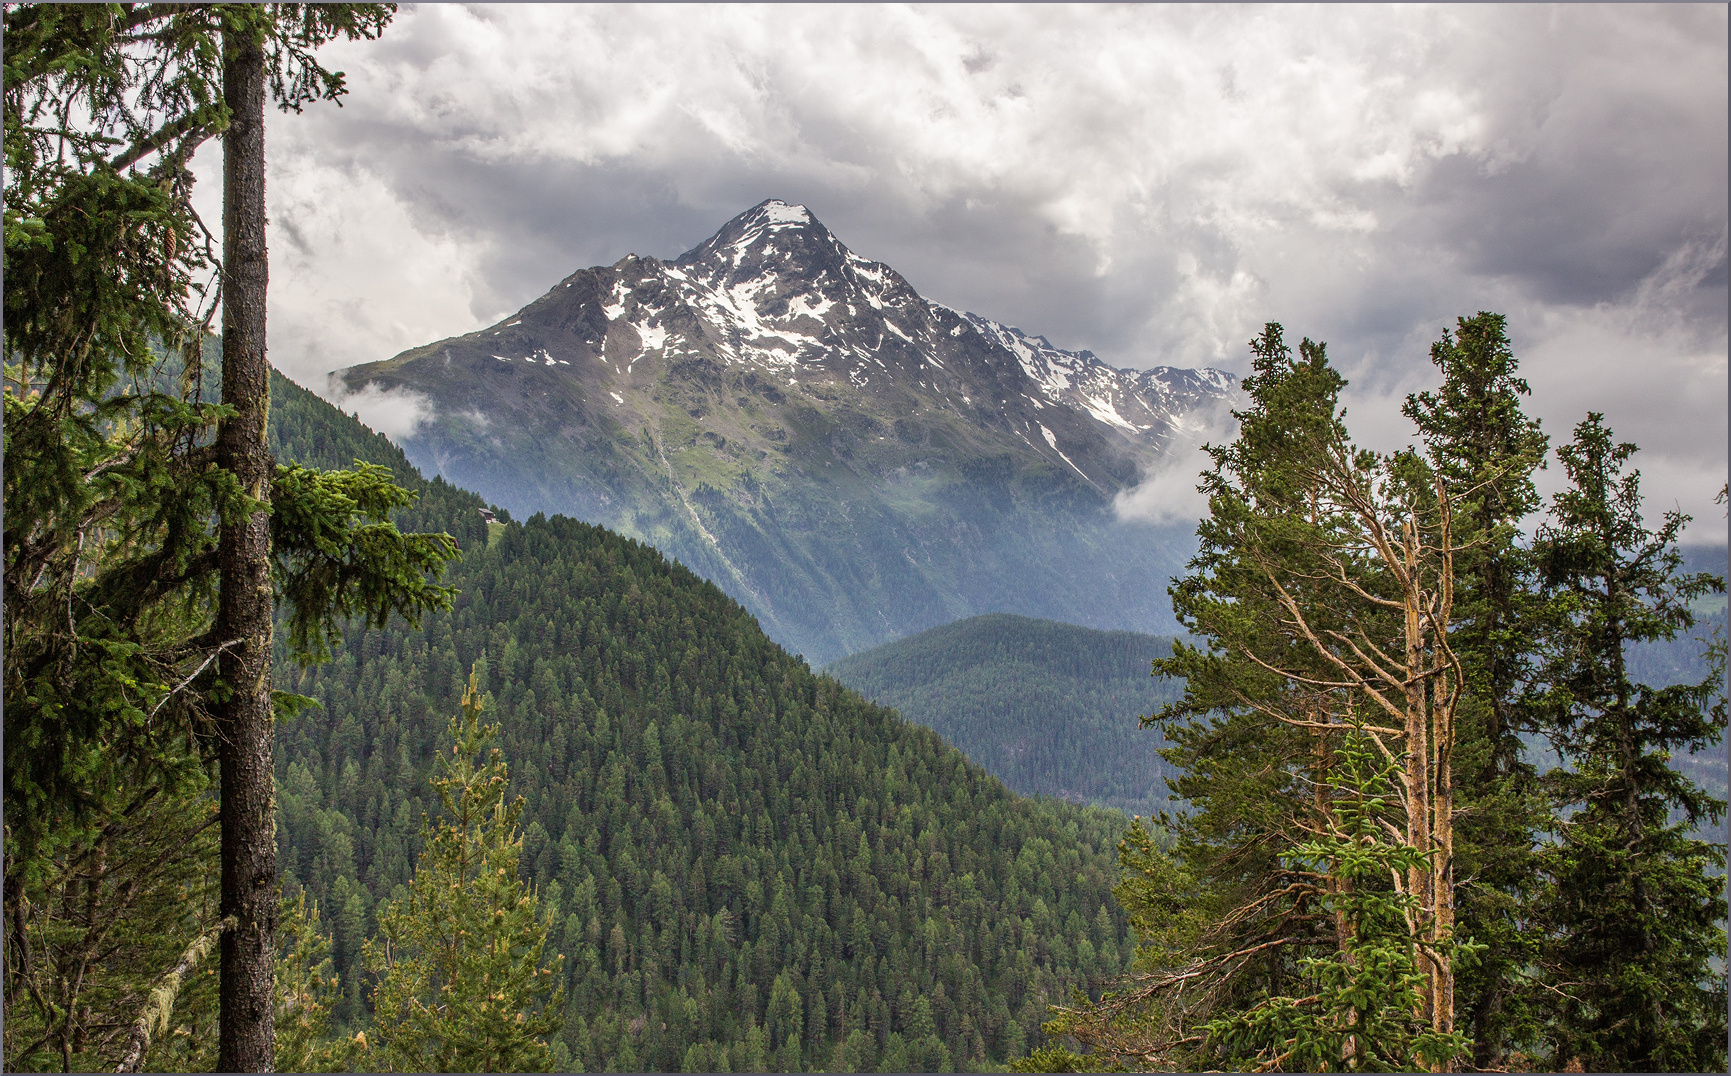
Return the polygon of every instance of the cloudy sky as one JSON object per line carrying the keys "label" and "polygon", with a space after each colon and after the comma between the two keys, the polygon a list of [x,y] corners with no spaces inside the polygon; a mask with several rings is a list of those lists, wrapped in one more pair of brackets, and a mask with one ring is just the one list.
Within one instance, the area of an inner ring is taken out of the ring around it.
{"label": "cloudy sky", "polygon": [[[645,6],[405,6],[379,42],[329,45],[324,61],[349,73],[347,101],[270,119],[271,351],[278,368],[321,390],[325,372],[494,322],[574,271],[634,253],[673,258],[766,196],[804,203],[853,250],[896,267],[924,296],[995,318],[1126,368],[1163,364],[1248,369],[1246,342],[1267,320],[1322,341],[1351,381],[1348,423],[1359,440],[1386,448],[1408,437],[1398,400],[1433,381],[1427,346],[1459,314],[1502,311],[1534,393],[1530,407],[1558,440],[1591,408],[1637,443],[1650,506],[1694,513],[1693,539],[1723,541],[1727,430],[1727,15],[1725,6],[1517,7]],[[217,196],[215,150],[205,153],[203,197]]]}

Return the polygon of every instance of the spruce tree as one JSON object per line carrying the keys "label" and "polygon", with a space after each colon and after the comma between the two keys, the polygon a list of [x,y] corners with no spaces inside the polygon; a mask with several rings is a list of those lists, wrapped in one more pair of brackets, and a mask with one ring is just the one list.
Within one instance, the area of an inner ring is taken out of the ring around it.
{"label": "spruce tree", "polygon": [[[1173,855],[1195,887],[1181,898],[1216,923],[1233,922],[1232,910],[1291,883],[1281,858],[1304,833],[1291,823],[1313,809],[1311,789],[1296,775],[1331,752],[1322,735],[1267,717],[1267,707],[1314,712],[1322,700],[1269,668],[1303,669],[1318,681],[1331,678],[1306,643],[1281,630],[1279,598],[1269,590],[1263,568],[1248,551],[1259,546],[1266,560],[1315,567],[1307,552],[1318,531],[1313,475],[1323,464],[1328,446],[1346,440],[1336,408],[1345,380],[1328,363],[1324,347],[1304,339],[1295,358],[1278,324],[1270,324],[1252,344],[1254,372],[1244,383],[1250,398],[1234,442],[1209,448],[1215,466],[1203,475],[1200,488],[1210,496],[1210,514],[1198,525],[1199,552],[1172,590],[1174,609],[1193,634],[1211,643],[1205,648],[1178,641],[1170,659],[1154,662],[1155,674],[1183,679],[1185,696],[1144,723],[1159,725],[1172,747],[1160,752],[1182,775],[1168,783],[1193,809],[1161,820],[1175,839]],[[1227,1004],[1248,1002],[1259,988],[1276,992],[1289,961],[1276,945],[1236,965],[1234,975],[1213,994]],[[1289,938],[1327,931],[1325,918],[1301,904],[1278,930]],[[1162,957],[1142,953],[1148,971],[1174,969],[1192,957],[1180,946]],[[1229,953],[1250,936],[1241,931],[1218,942]],[[1314,590],[1298,582],[1293,593],[1306,597]],[[1260,916],[1243,925],[1258,932]],[[1199,944],[1199,935],[1171,940]]]}
{"label": "spruce tree", "polygon": [[1478,1067],[1502,1067],[1512,1044],[1526,1040],[1534,1025],[1532,986],[1521,972],[1535,954],[1521,919],[1536,876],[1532,857],[1547,815],[1520,735],[1533,730],[1522,704],[1532,673],[1538,602],[1529,552],[1518,527],[1540,504],[1532,476],[1544,459],[1548,439],[1521,408],[1529,387],[1521,378],[1502,314],[1484,312],[1462,319],[1430,349],[1444,381],[1437,390],[1410,395],[1402,411],[1415,422],[1439,476],[1446,482],[1455,506],[1455,623],[1451,644],[1462,663],[1467,685],[1460,706],[1460,742],[1453,765],[1461,817],[1455,853],[1461,930],[1488,946],[1481,959],[1462,973],[1459,1008],[1471,1029]]}
{"label": "spruce tree", "polygon": [[1186,771],[1171,787],[1191,802],[1191,812],[1160,819],[1175,838],[1170,856],[1127,850],[1156,873],[1133,909],[1141,922],[1152,907],[1184,908],[1177,920],[1145,933],[1137,973],[1100,1002],[1060,1011],[1050,1029],[1091,1045],[1098,1060],[1159,1068],[1207,1067],[1241,1060],[1233,1015],[1260,1011],[1261,999],[1286,997],[1323,960],[1350,947],[1355,929],[1344,901],[1362,887],[1351,875],[1306,868],[1298,849],[1335,824],[1330,792],[1339,745],[1359,734],[1400,774],[1401,805],[1389,822],[1404,848],[1389,897],[1413,912],[1407,952],[1420,977],[1414,1006],[1434,1044],[1459,1044],[1454,1018],[1454,751],[1464,678],[1452,649],[1454,517],[1449,484],[1429,461],[1410,451],[1383,456],[1350,445],[1336,399],[1345,381],[1329,366],[1323,346],[1305,339],[1295,358],[1274,323],[1252,344],[1256,370],[1235,443],[1209,449],[1215,465],[1202,479],[1211,504],[1190,574],[1172,587],[1175,610],[1208,649],[1179,643],[1154,672],[1185,678],[1185,698],[1145,721],[1162,725],[1172,746],[1162,754]]}
{"label": "spruce tree", "polygon": [[[1352,737],[1339,747],[1328,780],[1330,815],[1325,829],[1287,855],[1293,866],[1339,882],[1324,904],[1345,923],[1338,950],[1300,959],[1297,980],[1287,995],[1263,998],[1246,1010],[1219,1015],[1203,1026],[1203,1033],[1217,1044],[1226,1067],[1243,1071],[1440,1071],[1462,1059],[1470,1043],[1463,1031],[1437,1032],[1420,1014],[1424,975],[1418,955],[1420,939],[1413,929],[1424,913],[1415,896],[1392,892],[1387,880],[1423,863],[1422,851],[1389,839],[1401,800],[1399,764],[1380,760],[1364,737]],[[1452,954],[1482,952],[1482,944],[1463,946],[1451,938],[1444,943]]]}
{"label": "spruce tree", "polygon": [[1720,825],[1727,807],[1668,765],[1671,751],[1716,746],[1724,736],[1721,669],[1699,683],[1656,688],[1632,680],[1628,652],[1637,643],[1671,639],[1693,627],[1692,598],[1725,590],[1722,576],[1682,574],[1676,543],[1689,517],[1669,511],[1655,533],[1643,521],[1638,472],[1628,466],[1636,446],[1617,442],[1596,412],[1575,428],[1573,442],[1558,451],[1570,485],[1557,496],[1535,548],[1553,613],[1540,680],[1546,689],[1538,701],[1547,732],[1567,766],[1545,776],[1558,810],[1557,839],[1540,857],[1548,892],[1536,909],[1549,1018],[1544,1029],[1554,1067],[1576,1061],[1590,1071],[1715,1071],[1726,1065],[1726,978],[1710,964],[1725,953],[1724,846],[1695,836],[1698,825]]}
{"label": "spruce tree", "polygon": [[361,1064],[397,1072],[456,1071],[504,1072],[545,1071],[552,1058],[546,1038],[563,1023],[563,994],[554,971],[541,965],[551,925],[538,914],[538,900],[518,879],[523,840],[516,827],[523,801],[506,802],[506,765],[491,745],[499,726],[483,724],[477,672],[472,674],[458,714],[450,723],[451,755],[433,782],[446,815],[438,824],[423,818],[421,856],[408,891],[379,910],[377,935],[364,946],[365,963],[380,979],[373,995],[374,1031]]}
{"label": "spruce tree", "polygon": [[[342,77],[317,65],[311,51],[334,36],[374,37],[391,14],[379,5],[10,5],[5,12],[6,666],[6,915],[16,945],[30,929],[31,887],[97,846],[137,794],[176,796],[201,783],[221,755],[224,888],[221,945],[225,993],[221,1062],[226,1069],[269,1068],[274,906],[270,747],[276,698],[269,679],[270,616],[278,592],[292,603],[297,645],[350,612],[413,617],[450,596],[426,581],[455,551],[442,536],[400,536],[383,516],[406,497],[365,473],[286,483],[279,497],[264,439],[268,393],[263,334],[262,107],[267,94],[288,110],[342,94]],[[225,293],[230,352],[223,406],[204,403],[201,370],[213,302],[202,275],[217,264],[191,206],[190,156],[219,133],[234,151],[225,179],[228,224]],[[203,935],[182,939],[191,955]]]}

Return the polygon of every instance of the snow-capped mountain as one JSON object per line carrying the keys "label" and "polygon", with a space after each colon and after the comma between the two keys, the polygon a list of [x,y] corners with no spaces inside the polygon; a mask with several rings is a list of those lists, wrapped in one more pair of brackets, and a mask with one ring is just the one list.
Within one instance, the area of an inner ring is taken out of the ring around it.
{"label": "snow-capped mountain", "polygon": [[711,239],[672,261],[630,255],[611,266],[581,270],[500,324],[340,373],[347,388],[411,389],[431,399],[435,416],[403,445],[413,460],[516,511],[561,512],[642,536],[707,575],[759,613],[771,633],[818,661],[959,616],[1001,608],[1110,627],[1163,628],[1165,578],[1143,580],[1153,593],[1123,596],[1114,580],[1144,557],[1151,531],[1115,522],[1110,500],[1156,465],[1189,416],[1215,409],[1237,391],[1233,375],[1211,370],[1121,370],[1005,325],[922,298],[896,271],[851,252],[804,207],[770,199],[728,222]]}

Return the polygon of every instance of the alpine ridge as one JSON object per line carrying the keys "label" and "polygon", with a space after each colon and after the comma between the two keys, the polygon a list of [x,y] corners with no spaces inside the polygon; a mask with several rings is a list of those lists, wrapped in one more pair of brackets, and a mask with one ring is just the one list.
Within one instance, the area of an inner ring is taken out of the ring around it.
{"label": "alpine ridge", "polygon": [[1110,628],[1172,630],[1163,591],[1188,550],[1189,527],[1163,529],[1115,518],[1112,499],[1159,466],[1168,447],[1234,397],[1236,378],[1216,370],[1121,370],[1008,326],[924,299],[893,268],[851,252],[804,207],[770,199],[728,222],[713,237],[672,261],[629,255],[611,266],[580,270],[498,325],[337,373],[339,393],[370,386],[424,396],[431,416],[402,446],[412,461],[519,513],[563,513],[647,540],[715,581],[758,615],[772,636],[818,662],[978,612],[1009,611]]}

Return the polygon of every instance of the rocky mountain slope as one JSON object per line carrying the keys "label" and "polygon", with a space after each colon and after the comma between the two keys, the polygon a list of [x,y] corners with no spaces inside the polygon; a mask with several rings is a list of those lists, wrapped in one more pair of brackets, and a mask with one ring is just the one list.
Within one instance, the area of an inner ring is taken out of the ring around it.
{"label": "rocky mountain slope", "polygon": [[713,580],[757,614],[772,637],[820,662],[977,612],[1010,611],[1105,628],[1172,629],[1165,587],[1191,545],[1189,529],[1120,522],[1111,501],[1155,466],[1176,436],[1218,410],[1237,390],[1233,376],[1213,370],[1114,370],[1087,352],[1069,353],[1013,328],[921,298],[894,269],[851,252],[803,207],[770,200],[733,219],[708,241],[671,262],[631,255],[611,266],[582,269],[500,324],[335,374],[347,389],[410,390],[428,398],[432,416],[402,447],[413,462],[520,514],[562,513],[645,539]]}

